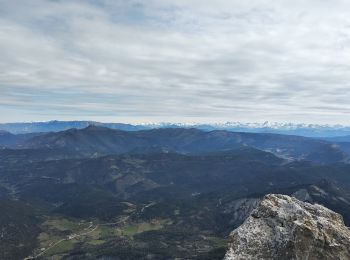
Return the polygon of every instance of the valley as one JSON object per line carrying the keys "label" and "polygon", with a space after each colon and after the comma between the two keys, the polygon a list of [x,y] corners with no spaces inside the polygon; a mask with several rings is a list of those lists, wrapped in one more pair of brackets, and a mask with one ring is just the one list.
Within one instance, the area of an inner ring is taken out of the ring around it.
{"label": "valley", "polygon": [[294,196],[301,200],[321,204],[343,215],[346,224],[350,226],[350,166],[347,162],[347,151],[330,143],[307,138],[275,135],[222,132],[204,132],[194,129],[164,129],[129,133],[103,128],[89,127],[84,129],[37,135],[0,151],[0,209],[7,214],[0,217],[2,228],[1,259],[10,256],[14,259],[100,259],[108,257],[119,259],[222,259],[226,252],[228,244],[228,236],[233,229],[241,225],[266,193],[279,193]]}

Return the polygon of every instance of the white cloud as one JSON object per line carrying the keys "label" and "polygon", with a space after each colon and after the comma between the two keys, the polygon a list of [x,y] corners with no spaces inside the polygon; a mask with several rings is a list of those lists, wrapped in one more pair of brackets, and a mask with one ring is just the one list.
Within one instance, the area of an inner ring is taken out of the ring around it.
{"label": "white cloud", "polygon": [[[289,121],[347,123],[348,119],[350,91],[350,2],[337,0],[281,1],[264,0],[238,1],[221,0],[217,1],[182,0],[178,1],[161,0],[139,1],[88,1],[48,0],[12,1],[0,0],[0,108],[6,112],[1,121],[82,118],[98,120],[159,121],[217,121],[221,120],[264,121]],[[46,115],[42,108],[47,107]],[[26,111],[22,117],[20,111]]]}

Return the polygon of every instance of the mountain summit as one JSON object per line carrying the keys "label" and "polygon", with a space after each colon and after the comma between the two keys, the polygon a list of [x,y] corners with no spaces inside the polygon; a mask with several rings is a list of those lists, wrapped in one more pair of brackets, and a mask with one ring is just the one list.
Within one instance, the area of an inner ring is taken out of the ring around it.
{"label": "mountain summit", "polygon": [[226,260],[257,259],[261,260],[268,259],[338,259],[350,259],[350,230],[344,225],[343,218],[338,214],[320,205],[313,205],[285,195],[276,195],[270,194],[265,196],[260,205],[256,208],[242,225],[231,233],[231,242],[227,253],[224,259]]}

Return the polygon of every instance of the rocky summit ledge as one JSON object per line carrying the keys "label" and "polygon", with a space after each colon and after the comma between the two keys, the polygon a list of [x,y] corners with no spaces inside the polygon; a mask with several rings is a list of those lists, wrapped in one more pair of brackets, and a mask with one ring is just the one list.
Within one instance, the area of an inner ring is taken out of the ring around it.
{"label": "rocky summit ledge", "polygon": [[285,195],[278,195],[270,194],[265,196],[259,205],[250,215],[243,224],[231,233],[231,239],[228,252],[226,253],[225,260],[244,260],[248,259],[252,260],[257,259],[261,260],[268,259],[284,260],[282,259],[309,260],[336,259],[346,260],[350,259],[350,231],[344,224],[342,216],[320,205],[306,203]]}

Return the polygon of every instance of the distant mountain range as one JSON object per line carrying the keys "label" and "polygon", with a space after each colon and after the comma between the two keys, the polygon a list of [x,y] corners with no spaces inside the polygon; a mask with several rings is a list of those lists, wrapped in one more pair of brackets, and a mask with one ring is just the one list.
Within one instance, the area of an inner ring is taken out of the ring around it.
{"label": "distant mountain range", "polygon": [[323,164],[325,163],[350,162],[350,143],[337,143],[299,136],[264,133],[231,132],[223,130],[205,131],[193,128],[165,128],[135,131],[128,131],[116,130],[101,126],[91,125],[82,129],[73,129],[57,132],[15,135],[8,132],[0,133],[0,145],[14,150],[4,149],[0,150],[1,156],[17,154],[22,154],[29,150],[30,157],[36,154],[47,154],[48,159],[60,159],[70,157],[80,158],[85,157],[93,157],[114,154],[144,154],[164,152],[169,153],[192,154],[202,154],[224,152],[244,148],[253,148],[269,152],[288,160],[307,160]]}
{"label": "distant mountain range", "polygon": [[16,134],[39,132],[56,132],[66,130],[71,128],[75,128],[79,129],[84,128],[90,125],[95,125],[107,127],[113,129],[128,131],[136,131],[157,128],[196,128],[204,131],[223,130],[238,132],[267,133],[273,133],[291,135],[297,135],[309,137],[326,138],[344,136],[350,136],[350,126],[334,125],[303,124],[283,123],[273,123],[269,122],[261,123],[249,123],[233,122],[209,124],[183,123],[148,123],[131,125],[133,124],[113,123],[103,123],[91,121],[50,121],[46,122],[13,123],[4,123],[0,124],[0,130],[7,131]]}

